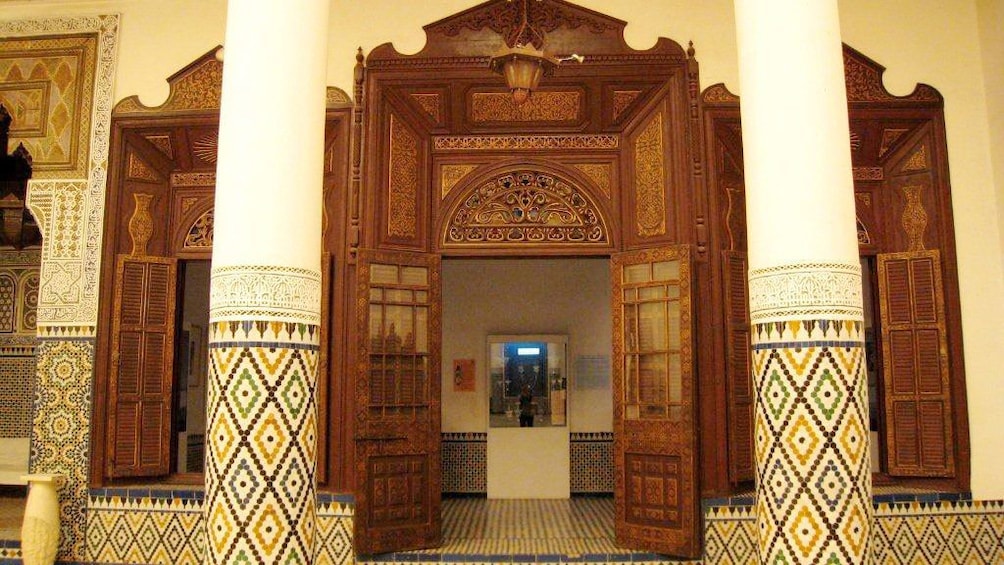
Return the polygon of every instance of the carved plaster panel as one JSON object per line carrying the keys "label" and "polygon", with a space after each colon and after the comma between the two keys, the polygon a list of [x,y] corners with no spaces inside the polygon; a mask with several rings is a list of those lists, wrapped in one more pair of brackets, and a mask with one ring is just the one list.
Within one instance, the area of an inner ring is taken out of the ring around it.
{"label": "carved plaster panel", "polygon": [[38,323],[41,331],[44,326],[58,325],[77,328],[71,332],[78,336],[90,332],[97,321],[98,274],[100,263],[100,245],[103,219],[115,58],[119,20],[118,14],[93,16],[7,21],[0,22],[0,37],[49,37],[70,34],[97,34],[93,90],[83,94],[89,101],[90,128],[86,130],[84,144],[89,148],[89,157],[81,175],[67,177],[62,173],[51,179],[37,178],[29,182],[27,205],[38,221],[43,234],[43,268],[39,300]]}
{"label": "carved plaster panel", "polygon": [[98,39],[93,33],[43,37],[12,37],[0,39],[0,102],[10,111],[13,118],[10,134],[12,147],[22,142],[33,158],[33,178],[82,178],[87,176],[93,87]]}
{"label": "carved plaster panel", "polygon": [[212,268],[210,288],[210,320],[214,322],[264,320],[311,324],[315,325],[320,323],[321,279],[319,271],[291,267],[237,265]]}
{"label": "carved plaster panel", "polygon": [[752,323],[791,320],[830,319],[863,320],[861,275],[860,264],[826,263],[804,263],[749,270],[749,281],[750,319]]}

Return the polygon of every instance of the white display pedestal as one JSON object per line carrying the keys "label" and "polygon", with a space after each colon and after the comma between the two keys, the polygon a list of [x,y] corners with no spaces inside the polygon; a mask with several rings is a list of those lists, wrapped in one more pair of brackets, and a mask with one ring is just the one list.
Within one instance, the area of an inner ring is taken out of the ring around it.
{"label": "white display pedestal", "polygon": [[566,499],[570,497],[570,461],[569,428],[565,426],[520,428],[516,427],[505,427],[489,428],[487,450],[487,494],[489,499]]}

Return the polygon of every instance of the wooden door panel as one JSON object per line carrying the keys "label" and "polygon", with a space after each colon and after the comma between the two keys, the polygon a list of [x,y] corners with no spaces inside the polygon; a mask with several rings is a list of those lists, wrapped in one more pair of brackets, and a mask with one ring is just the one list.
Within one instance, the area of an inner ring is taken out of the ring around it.
{"label": "wooden door panel", "polygon": [[615,528],[618,546],[690,557],[700,554],[698,495],[696,480],[696,438],[691,319],[691,272],[688,246],[676,246],[617,254],[612,258],[614,335],[613,351],[615,458]]}
{"label": "wooden door panel", "polygon": [[356,386],[355,448],[357,481],[355,546],[359,555],[435,547],[440,543],[440,408],[439,394],[440,302],[438,257],[419,253],[393,253],[361,250],[358,271],[358,375]]}

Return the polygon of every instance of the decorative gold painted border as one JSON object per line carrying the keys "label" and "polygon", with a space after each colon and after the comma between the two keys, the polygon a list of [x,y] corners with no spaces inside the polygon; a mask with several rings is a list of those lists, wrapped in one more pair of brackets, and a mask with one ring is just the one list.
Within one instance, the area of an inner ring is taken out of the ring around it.
{"label": "decorative gold painted border", "polygon": [[839,263],[803,263],[749,270],[750,319],[752,323],[798,319],[842,319],[863,320],[861,270],[859,264]]}
{"label": "decorative gold painted border", "polygon": [[265,320],[312,324],[320,324],[321,278],[319,271],[291,267],[238,265],[212,268],[210,288],[210,320],[214,322],[250,320]]}
{"label": "decorative gold painted border", "polygon": [[567,134],[569,135],[523,135],[493,136],[489,135],[479,136],[437,136],[433,137],[435,150],[449,151],[456,150],[529,150],[552,149],[617,149],[619,145],[619,136],[613,135]]}

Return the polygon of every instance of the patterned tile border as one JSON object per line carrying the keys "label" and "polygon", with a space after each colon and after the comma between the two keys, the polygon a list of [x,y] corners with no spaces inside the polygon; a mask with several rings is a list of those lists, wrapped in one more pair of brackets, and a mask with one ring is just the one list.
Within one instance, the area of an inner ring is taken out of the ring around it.
{"label": "patterned tile border", "polygon": [[[151,563],[159,565],[180,565],[200,562],[205,554],[204,492],[200,489],[142,488],[105,488],[91,489],[88,505],[88,542],[89,558],[95,563]],[[352,535],[353,499],[351,495],[323,493],[317,496],[317,520],[314,564],[346,564],[352,561]]]}

